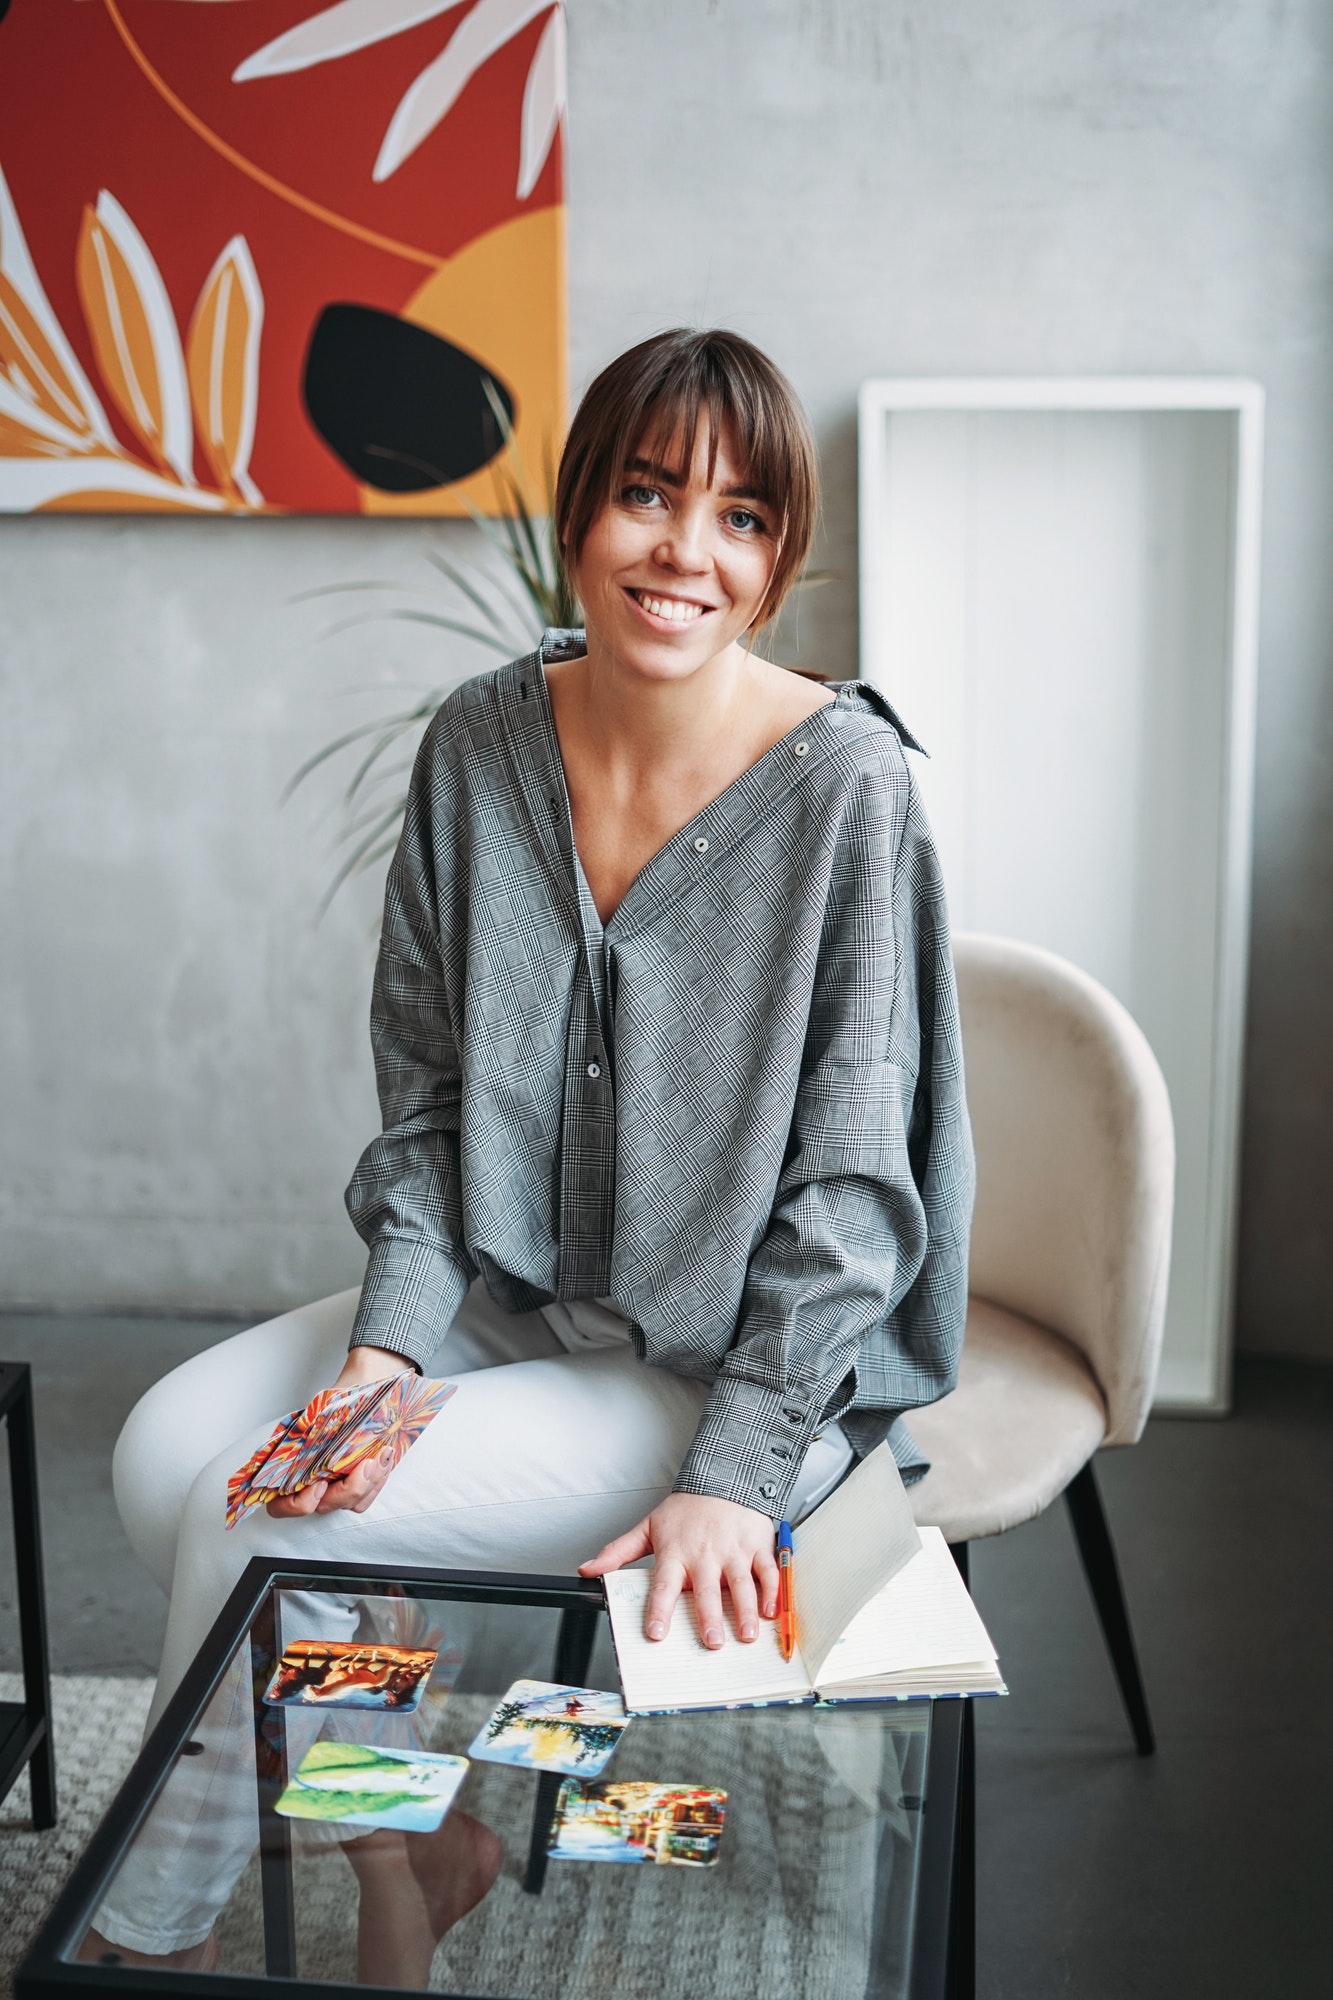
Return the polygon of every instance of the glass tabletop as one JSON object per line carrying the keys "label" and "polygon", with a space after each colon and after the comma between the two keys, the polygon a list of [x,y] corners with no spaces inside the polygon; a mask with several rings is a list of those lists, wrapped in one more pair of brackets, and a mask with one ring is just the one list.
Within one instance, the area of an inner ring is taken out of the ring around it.
{"label": "glass tabletop", "polygon": [[174,1699],[34,1956],[24,1991],[49,1992],[65,1977],[124,1989],[131,1968],[141,1990],[239,1992],[274,1978],[345,1987],[416,1988],[486,2000],[697,2000],[908,1999],[924,1989],[912,1971],[922,1885],[932,1718],[930,1702],[786,1707],[619,1719],[619,1678],[599,1588],[573,1580],[280,1573],[254,1563],[186,1683]]}

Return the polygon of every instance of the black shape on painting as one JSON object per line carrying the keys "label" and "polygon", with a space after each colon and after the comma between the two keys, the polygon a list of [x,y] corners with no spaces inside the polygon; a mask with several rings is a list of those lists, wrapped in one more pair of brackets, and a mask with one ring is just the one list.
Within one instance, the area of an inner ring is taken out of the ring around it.
{"label": "black shape on painting", "polygon": [[385,492],[419,492],[465,479],[493,459],[505,441],[492,396],[511,425],[516,405],[506,385],[469,354],[428,330],[379,309],[339,302],[325,307],[314,327],[306,357],[303,387],[307,411],[320,436],[358,480]]}

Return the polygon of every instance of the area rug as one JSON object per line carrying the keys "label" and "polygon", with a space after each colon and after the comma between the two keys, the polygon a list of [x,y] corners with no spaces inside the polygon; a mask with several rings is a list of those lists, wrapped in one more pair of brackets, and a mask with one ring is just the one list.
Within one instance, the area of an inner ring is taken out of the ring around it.
{"label": "area rug", "polygon": [[[60,1676],[52,1683],[59,1819],[56,1827],[42,1834],[32,1831],[27,1778],[21,1776],[0,1806],[0,1997],[10,2000],[14,1972],[138,1752],[153,1685],[150,1679]],[[22,1678],[0,1674],[0,1700],[22,1700]]]}
{"label": "area rug", "polygon": [[[539,1996],[558,1990],[576,2000],[697,2000],[843,2000],[866,1991],[872,1957],[882,1991],[895,1993],[908,1955],[915,1866],[915,1807],[924,1741],[916,1731],[890,1735],[867,1711],[807,1711],[746,1717],[663,1717],[635,1724],[616,1755],[615,1776],[718,1786],[728,1792],[722,1865],[710,1869],[552,1861],[540,1898],[521,1887],[537,1792],[534,1774],[492,1764],[473,1764],[465,1805],[501,1835],[507,1859],[490,1896],[442,1942],[430,1982],[434,1991]],[[56,1679],[54,1695],[60,1822],[49,1834],[31,1831],[25,1779],[0,1807],[0,1995],[9,1998],[14,1971],[137,1752],[152,1683],[83,1677]],[[295,1872],[299,1978],[317,1982],[355,1978],[356,1889],[350,1868],[337,1845],[299,1842]],[[222,1970],[263,1972],[263,1937],[257,1861],[250,1863],[217,1926]],[[446,1704],[447,1728],[435,1748],[464,1749],[491,1705],[488,1697],[457,1695]],[[19,1685],[0,1676],[0,1699]]]}

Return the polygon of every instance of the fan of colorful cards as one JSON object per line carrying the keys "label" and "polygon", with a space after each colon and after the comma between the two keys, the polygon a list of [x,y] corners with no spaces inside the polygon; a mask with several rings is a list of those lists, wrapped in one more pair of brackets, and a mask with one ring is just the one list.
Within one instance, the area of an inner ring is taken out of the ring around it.
{"label": "fan of colorful cards", "polygon": [[296,1494],[318,1480],[340,1479],[363,1461],[377,1457],[391,1471],[456,1390],[458,1384],[420,1378],[406,1372],[380,1382],[319,1392],[307,1405],[282,1419],[268,1438],[228,1482],[225,1523],[231,1529],[247,1511],[280,1496]]}

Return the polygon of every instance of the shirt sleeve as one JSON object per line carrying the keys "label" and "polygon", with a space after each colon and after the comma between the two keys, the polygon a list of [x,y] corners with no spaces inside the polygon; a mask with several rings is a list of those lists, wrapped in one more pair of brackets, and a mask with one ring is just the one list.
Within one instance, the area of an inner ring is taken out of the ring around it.
{"label": "shirt sleeve", "polygon": [[881,1436],[899,1412],[933,1401],[953,1387],[966,1312],[966,1255],[973,1191],[972,1153],[963,1086],[961,1039],[943,886],[937,856],[907,767],[895,745],[892,761],[869,771],[849,806],[830,889],[790,1134],[770,1220],[749,1264],[736,1339],[721,1363],[675,1490],[724,1497],[781,1519],[806,1450],[821,1425],[856,1404],[882,1412]]}
{"label": "shirt sleeve", "polygon": [[[413,772],[402,836],[388,876],[381,943],[372,994],[371,1037],[384,1129],[363,1152],[345,1196],[348,1211],[370,1254],[349,1345],[371,1345],[402,1354],[421,1369],[449,1328],[476,1273],[463,1248],[459,1139],[462,1090],[458,1004],[461,975],[449,943],[457,933],[453,879],[441,879],[439,853],[455,868],[458,823],[451,766],[441,750],[439,721],[424,738]],[[447,842],[434,839],[438,825],[451,829]]]}

